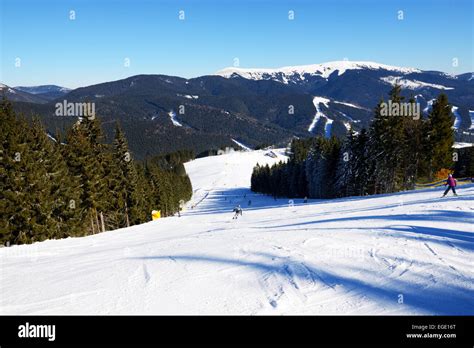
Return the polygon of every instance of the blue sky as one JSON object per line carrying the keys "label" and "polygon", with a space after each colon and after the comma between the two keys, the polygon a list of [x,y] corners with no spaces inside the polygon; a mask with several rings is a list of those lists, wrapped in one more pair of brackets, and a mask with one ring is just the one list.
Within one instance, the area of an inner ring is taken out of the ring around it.
{"label": "blue sky", "polygon": [[[275,67],[319,63],[336,60],[369,60],[391,65],[415,67],[427,70],[438,70],[456,74],[473,71],[473,0],[281,0],[74,0],[1,0],[1,62],[0,81],[11,86],[26,85],[56,84],[68,87],[78,87],[122,78],[138,74],[163,74],[191,77],[208,74],[234,64],[234,58],[238,58],[241,67]],[[179,10],[184,10],[186,20],[179,20]],[[291,9],[296,17],[291,22],[287,15]],[[69,20],[70,10],[75,11],[76,20]],[[397,19],[399,10],[403,11],[404,20]],[[124,67],[125,58],[130,58],[130,67]],[[458,58],[459,66],[453,67],[453,58]],[[17,57],[22,65],[16,68]]]}

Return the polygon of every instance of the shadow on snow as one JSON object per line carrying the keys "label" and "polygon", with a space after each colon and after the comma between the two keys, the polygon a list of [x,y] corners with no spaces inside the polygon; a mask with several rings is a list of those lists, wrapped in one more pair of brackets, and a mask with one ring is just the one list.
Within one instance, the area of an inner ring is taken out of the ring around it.
{"label": "shadow on snow", "polygon": [[[260,272],[262,276],[273,273],[287,280],[289,284],[294,284],[293,279],[306,280],[310,279],[313,283],[319,283],[335,291],[341,289],[348,292],[349,296],[365,297],[370,300],[378,302],[382,308],[386,305],[409,306],[410,309],[418,309],[428,314],[447,315],[474,315],[474,290],[462,288],[452,284],[443,284],[443,287],[435,286],[423,286],[397,278],[388,278],[384,286],[377,286],[370,282],[364,281],[355,277],[351,278],[339,275],[329,271],[317,268],[306,262],[302,262],[290,257],[283,257],[267,253],[255,253],[250,255],[261,259],[261,261],[253,261],[213,256],[197,255],[171,255],[135,257],[131,259],[163,261],[177,261],[203,263],[207,264],[240,266]],[[380,281],[380,274],[360,269],[350,269],[355,276],[362,272],[367,276],[368,272],[370,278]],[[404,298],[404,304],[398,304],[398,297],[401,293]],[[419,276],[429,279],[428,274]]]}

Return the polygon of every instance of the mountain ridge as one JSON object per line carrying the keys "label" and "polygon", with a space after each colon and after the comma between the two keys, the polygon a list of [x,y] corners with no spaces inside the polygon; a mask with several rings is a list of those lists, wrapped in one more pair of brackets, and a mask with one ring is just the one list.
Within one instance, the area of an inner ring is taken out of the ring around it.
{"label": "mountain ridge", "polygon": [[238,74],[243,77],[242,75],[246,75],[247,77],[262,78],[262,75],[269,74],[267,75],[280,73],[285,74],[294,74],[305,75],[303,74],[319,75],[324,78],[328,78],[333,72],[338,71],[338,76],[342,75],[347,70],[353,70],[366,69],[377,70],[381,69],[391,71],[396,71],[406,73],[421,72],[421,69],[394,66],[368,61],[344,61],[332,61],[324,63],[304,65],[288,66],[277,68],[250,68],[228,67],[218,71],[214,74],[225,77],[229,77],[234,74]]}
{"label": "mountain ridge", "polygon": [[[472,110],[474,110],[474,81],[469,74],[454,76],[442,72],[424,71],[414,68],[405,68],[370,62],[348,62],[344,61],[310,65],[314,74],[309,73],[308,66],[287,67],[288,76],[279,71],[269,75],[242,75],[229,71],[222,76],[218,74],[201,76],[190,79],[159,74],[139,74],[122,79],[74,89],[55,99],[35,104],[30,100],[22,103],[17,101],[15,106],[25,113],[41,115],[51,133],[56,134],[57,127],[62,128],[73,120],[55,116],[54,110],[56,102],[95,102],[97,114],[103,118],[105,133],[112,138],[114,122],[119,121],[124,126],[132,149],[138,158],[145,158],[147,153],[153,154],[193,148],[198,153],[203,151],[236,145],[232,139],[252,147],[264,144],[277,144],[284,147],[294,137],[305,137],[317,135],[344,137],[350,128],[357,131],[368,127],[373,116],[372,110],[382,98],[386,98],[393,85],[400,82],[403,86],[402,95],[407,99],[414,97],[425,114],[429,111],[433,100],[441,93],[446,93],[456,112],[456,135],[458,141],[474,142]],[[328,100],[324,104],[317,100]],[[39,95],[28,94],[34,98]]]}

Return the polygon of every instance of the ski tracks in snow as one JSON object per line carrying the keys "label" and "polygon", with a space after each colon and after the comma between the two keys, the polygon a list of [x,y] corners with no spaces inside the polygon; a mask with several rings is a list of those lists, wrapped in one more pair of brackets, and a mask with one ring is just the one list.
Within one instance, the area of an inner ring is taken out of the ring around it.
{"label": "ski tracks in snow", "polygon": [[297,308],[308,303],[309,299],[316,295],[317,292],[326,290],[329,288],[335,292],[335,288],[314,271],[302,262],[292,262],[288,263],[284,263],[276,270],[265,273],[260,280],[261,287],[269,305],[273,308],[284,306],[283,311],[286,309]]}
{"label": "ski tracks in snow", "polygon": [[[472,271],[473,250],[472,211],[471,205],[474,194],[474,186],[467,185],[460,189],[464,195],[455,199],[439,199],[439,189],[431,189],[370,197],[354,197],[330,200],[310,200],[306,205],[296,199],[293,206],[288,206],[288,201],[251,193],[248,188],[252,168],[257,162],[264,165],[278,162],[280,158],[265,157],[265,150],[203,158],[186,164],[195,190],[193,203],[203,199],[199,205],[181,215],[98,235],[0,249],[0,309],[3,314],[330,314],[439,314],[474,314],[474,277]],[[244,202],[243,217],[232,222],[232,206]],[[402,306],[397,302],[399,293],[405,295],[406,303]],[[249,198],[253,203],[245,208]]]}
{"label": "ski tracks in snow", "polygon": [[127,281],[121,287],[121,295],[117,297],[117,300],[115,304],[115,310],[119,312],[125,312],[130,303],[130,299],[134,302],[134,306],[142,313],[145,311],[147,304],[150,300],[150,293],[148,287],[152,278],[148,270],[148,268],[145,262],[141,262],[137,265],[136,263],[134,269],[127,277]]}
{"label": "ski tracks in snow", "polygon": [[[436,252],[433,249],[426,241],[424,244],[426,248],[430,251],[430,253],[434,256],[441,262],[445,265],[447,266],[457,274],[457,276],[462,278],[465,279],[464,275],[457,270],[453,265],[448,262]],[[457,250],[461,250],[458,248],[454,247],[456,251]],[[453,244],[452,243],[448,243],[452,245],[449,246],[453,246]]]}
{"label": "ski tracks in snow", "polygon": [[[263,314],[269,311],[277,310],[280,312],[290,312],[297,308],[301,308],[310,307],[323,300],[331,297],[336,300],[341,294],[335,294],[341,289],[336,289],[336,286],[313,266],[309,264],[304,254],[300,252],[296,253],[282,246],[274,245],[271,248],[272,254],[261,253],[260,256],[266,257],[264,262],[268,265],[268,270],[259,277],[259,284],[265,299],[266,304],[261,305]],[[250,257],[253,253],[247,252],[244,257]],[[253,255],[260,255],[257,252]]]}

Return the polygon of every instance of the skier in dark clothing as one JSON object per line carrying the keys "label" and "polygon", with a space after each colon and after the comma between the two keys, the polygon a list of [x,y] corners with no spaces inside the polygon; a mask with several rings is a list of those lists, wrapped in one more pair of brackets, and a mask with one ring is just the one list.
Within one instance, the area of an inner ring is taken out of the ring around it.
{"label": "skier in dark clothing", "polygon": [[453,174],[449,174],[446,183],[443,185],[448,186],[443,195],[444,198],[450,189],[451,190],[453,191],[454,196],[457,196],[457,194],[455,190],[457,183],[456,179],[451,175]]}
{"label": "skier in dark clothing", "polygon": [[237,219],[239,214],[241,217],[242,215],[242,209],[240,205],[236,206],[238,207],[235,207],[233,211],[235,214],[233,218],[233,219]]}

